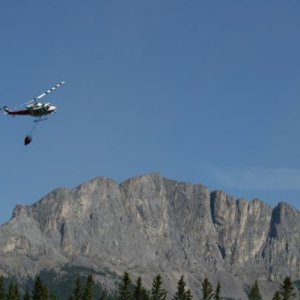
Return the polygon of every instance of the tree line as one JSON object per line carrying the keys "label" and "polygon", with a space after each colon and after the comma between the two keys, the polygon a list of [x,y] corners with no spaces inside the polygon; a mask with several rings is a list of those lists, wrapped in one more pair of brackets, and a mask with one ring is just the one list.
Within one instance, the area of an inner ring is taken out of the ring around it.
{"label": "tree line", "polygon": [[[272,300],[286,300],[295,299],[296,295],[296,292],[291,279],[290,277],[285,277],[284,281],[283,282],[280,286],[278,291],[275,292],[272,298]],[[263,300],[257,281],[255,281],[251,287],[248,296],[249,300]]]}
{"label": "tree line", "polygon": [[[133,283],[128,272],[124,272],[117,290],[112,292],[101,288],[101,292],[96,295],[95,290],[95,282],[91,272],[84,281],[78,276],[73,284],[73,288],[70,292],[69,300],[167,300],[167,292],[163,285],[162,276],[159,274],[153,278],[151,289],[146,289],[143,285],[141,276]],[[0,275],[0,300],[57,300],[59,297],[52,291],[48,287],[41,279],[40,276],[36,276],[32,289],[27,286],[23,291],[17,282],[11,281],[8,285],[4,283],[4,278]],[[208,278],[204,278],[201,282],[201,300],[217,300],[226,299],[221,296],[221,286],[219,282],[214,288]],[[278,290],[274,294],[272,300],[290,300],[296,298],[296,292],[290,277],[286,277],[283,281]],[[193,296],[190,289],[187,287],[183,276],[182,275],[177,284],[177,288],[175,292],[172,296],[172,300],[193,300]],[[250,287],[248,294],[248,300],[263,300],[257,280]]]}

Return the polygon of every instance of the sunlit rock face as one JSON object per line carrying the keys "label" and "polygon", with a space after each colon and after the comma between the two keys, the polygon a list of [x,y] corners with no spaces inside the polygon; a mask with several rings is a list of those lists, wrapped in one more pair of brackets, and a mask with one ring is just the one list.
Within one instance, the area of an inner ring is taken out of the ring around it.
{"label": "sunlit rock face", "polygon": [[[73,189],[56,189],[36,203],[30,206],[18,205],[14,210],[12,219],[0,227],[0,271],[4,274],[16,274],[20,276],[32,276],[41,270],[47,268],[59,268],[65,264],[70,264],[91,267],[96,270],[109,270],[117,274],[128,270],[133,277],[142,276],[146,285],[150,285],[155,274],[162,274],[167,290],[174,291],[180,276],[184,273],[187,284],[196,295],[200,292],[199,281],[207,276],[214,282],[221,281],[224,296],[234,296],[238,299],[247,299],[244,289],[245,284],[258,279],[267,288],[269,280],[280,280],[285,276],[291,276],[295,279],[300,278],[300,212],[283,202],[273,209],[259,200],[248,201],[231,197],[222,192],[209,192],[207,188],[199,184],[192,184],[166,179],[157,174],[134,177],[120,184],[108,178],[98,177]],[[264,293],[270,298],[271,289],[265,288]]]}

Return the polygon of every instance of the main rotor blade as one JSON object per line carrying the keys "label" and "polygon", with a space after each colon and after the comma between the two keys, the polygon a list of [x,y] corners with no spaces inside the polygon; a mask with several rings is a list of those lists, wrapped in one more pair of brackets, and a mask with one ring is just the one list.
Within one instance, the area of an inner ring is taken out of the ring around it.
{"label": "main rotor blade", "polygon": [[27,103],[36,102],[40,99],[52,92],[56,89],[66,83],[64,82],[66,81],[63,81],[59,83],[50,89],[38,96],[27,102]]}

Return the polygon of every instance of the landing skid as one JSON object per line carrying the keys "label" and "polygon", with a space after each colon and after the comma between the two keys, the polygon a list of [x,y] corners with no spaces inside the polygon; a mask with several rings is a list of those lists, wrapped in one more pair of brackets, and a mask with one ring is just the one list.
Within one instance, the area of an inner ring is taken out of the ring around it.
{"label": "landing skid", "polygon": [[41,121],[45,121],[49,119],[47,118],[41,118],[37,120],[32,121],[35,123],[37,123]]}

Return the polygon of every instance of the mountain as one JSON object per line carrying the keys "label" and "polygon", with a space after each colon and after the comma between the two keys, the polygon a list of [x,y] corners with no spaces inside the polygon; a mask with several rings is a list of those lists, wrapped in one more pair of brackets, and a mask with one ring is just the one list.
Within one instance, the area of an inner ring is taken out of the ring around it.
{"label": "mountain", "polygon": [[154,276],[160,273],[168,290],[173,292],[181,275],[185,275],[185,281],[195,295],[200,292],[200,280],[207,276],[215,283],[219,280],[222,286],[223,296],[247,299],[245,291],[257,278],[262,291],[270,299],[278,282],[286,276],[291,276],[295,280],[300,278],[300,212],[287,204],[281,202],[274,209],[258,199],[248,202],[242,199],[236,199],[220,191],[210,192],[205,186],[166,179],[155,173],[130,179],[120,184],[108,178],[98,177],[73,189],[60,188],[53,191],[31,206],[17,205],[10,221],[0,226],[0,272],[4,275],[15,275],[20,277],[33,276],[43,270],[51,269],[58,270],[66,266],[74,266],[90,268],[105,275],[98,279],[109,285],[113,285],[117,277],[127,270],[134,278],[141,276],[146,286],[150,286]]}

